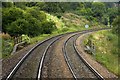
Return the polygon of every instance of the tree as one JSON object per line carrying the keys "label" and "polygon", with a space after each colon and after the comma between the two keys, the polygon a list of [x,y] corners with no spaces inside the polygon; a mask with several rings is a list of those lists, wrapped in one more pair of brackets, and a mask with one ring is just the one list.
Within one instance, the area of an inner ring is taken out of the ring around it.
{"label": "tree", "polygon": [[38,8],[38,9],[43,10],[45,5],[45,2],[37,2],[35,6],[39,7]]}
{"label": "tree", "polygon": [[7,33],[5,32],[7,32],[6,27],[10,24],[18,19],[19,19],[23,17],[23,10],[19,8],[13,7],[9,7],[11,8],[4,8],[2,11],[2,26],[3,30],[2,28],[3,32]]}
{"label": "tree", "polygon": [[13,3],[11,2],[2,2],[2,7],[4,8],[8,8],[13,6]]}
{"label": "tree", "polygon": [[48,12],[53,13],[61,12],[61,10],[59,6],[59,3],[57,2],[52,3],[54,2],[49,2],[45,3],[45,4],[42,8],[42,10],[44,10]]}
{"label": "tree", "polygon": [[27,8],[26,7],[27,2],[15,2],[13,3],[15,7],[23,9]]}
{"label": "tree", "polygon": [[104,3],[100,2],[93,2],[92,5],[92,9],[94,17],[97,17],[101,22],[101,20],[103,16],[106,11],[106,8]]}
{"label": "tree", "polygon": [[115,3],[113,2],[105,2],[105,6],[108,8],[110,8],[114,7]]}
{"label": "tree", "polygon": [[35,18],[34,17],[30,17],[27,21],[29,22],[29,28],[28,26],[29,32],[27,33],[29,36],[33,36],[32,37],[40,35],[42,32],[41,26],[41,22]]}
{"label": "tree", "polygon": [[120,16],[116,17],[118,18],[115,18],[112,24],[113,24],[113,33],[119,34],[117,35],[120,36],[119,32],[120,34]]}
{"label": "tree", "polygon": [[[120,16],[117,16],[117,18],[115,18],[112,24],[113,25],[112,32],[116,34],[117,34],[118,38],[118,47],[120,48],[120,20]],[[118,48],[118,53],[120,50],[120,49],[119,49]],[[120,53],[119,56],[120,58]]]}
{"label": "tree", "polygon": [[[39,2],[28,2],[25,4],[29,7],[37,6],[35,5]],[[42,3],[42,2],[41,1],[41,3]]]}
{"label": "tree", "polygon": [[101,22],[105,25],[108,25],[108,20],[109,20],[107,15],[104,15],[102,18]]}
{"label": "tree", "polygon": [[118,14],[118,10],[115,6],[114,8],[108,8],[108,13],[107,13],[109,17],[109,19],[110,25],[111,25],[113,21],[116,17]]}
{"label": "tree", "polygon": [[32,16],[41,22],[46,20],[46,14],[44,12],[40,11],[35,7],[30,7],[32,8],[27,8],[26,12],[31,14],[29,16],[31,15]]}
{"label": "tree", "polygon": [[29,23],[24,19],[17,19],[16,21],[12,22],[9,26],[8,28],[7,26],[7,29],[8,33],[12,36],[19,36],[23,34],[25,34],[29,31],[28,28]]}
{"label": "tree", "polygon": [[83,8],[81,9],[80,10],[80,14],[86,16],[91,16],[93,14],[91,8]]}
{"label": "tree", "polygon": [[49,21],[46,21],[42,23],[41,30],[42,28],[42,33],[47,34],[51,34],[53,30],[57,29],[56,28],[55,23],[51,21],[47,22]]}
{"label": "tree", "polygon": [[32,37],[35,36],[36,36],[42,33],[40,26],[41,28],[41,21],[40,21],[34,17],[29,13],[24,13],[24,17],[23,18],[30,23],[29,24],[29,25],[27,29],[29,30],[26,34]]}

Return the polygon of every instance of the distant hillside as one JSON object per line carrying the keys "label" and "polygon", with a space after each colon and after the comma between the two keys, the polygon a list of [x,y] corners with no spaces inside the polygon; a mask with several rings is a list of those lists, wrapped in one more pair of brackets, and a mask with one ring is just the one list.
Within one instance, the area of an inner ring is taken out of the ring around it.
{"label": "distant hillside", "polygon": [[62,16],[62,20],[67,24],[65,25],[69,26],[71,22],[72,25],[81,26],[82,26],[89,23],[89,21],[82,16],[79,16],[73,13],[66,13]]}

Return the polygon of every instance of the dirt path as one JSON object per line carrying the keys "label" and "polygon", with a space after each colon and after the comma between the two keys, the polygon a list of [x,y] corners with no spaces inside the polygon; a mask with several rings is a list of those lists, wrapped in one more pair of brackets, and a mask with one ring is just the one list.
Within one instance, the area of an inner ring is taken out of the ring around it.
{"label": "dirt path", "polygon": [[85,34],[81,36],[77,39],[77,41],[76,42],[78,51],[81,52],[82,57],[84,57],[96,70],[105,78],[117,78],[117,76],[110,72],[104,67],[93,59],[93,57],[88,54],[85,53],[83,49],[83,44],[82,43],[85,38],[86,34]]}

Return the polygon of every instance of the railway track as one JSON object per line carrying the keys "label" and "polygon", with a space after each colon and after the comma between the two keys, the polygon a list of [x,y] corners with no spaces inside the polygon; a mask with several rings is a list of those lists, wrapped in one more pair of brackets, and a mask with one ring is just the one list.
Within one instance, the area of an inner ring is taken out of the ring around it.
{"label": "railway track", "polygon": [[[11,71],[6,78],[6,80],[14,78],[34,78],[38,79],[38,80],[42,78],[43,74],[44,66],[45,59],[49,60],[46,58],[48,51],[50,54],[49,50],[54,43],[58,41],[60,41],[58,40],[64,36],[69,35],[70,35],[66,41],[65,41],[63,49],[62,49],[64,53],[65,59],[67,63],[70,70],[71,70],[72,74],[75,79],[80,78],[88,77],[89,78],[98,78],[98,76],[96,76],[97,72],[95,74],[95,70],[89,65],[89,66],[87,65],[88,63],[78,55],[78,52],[75,46],[74,42],[77,38],[79,35],[89,32],[93,31],[91,30],[87,30],[89,31],[84,31],[81,33],[77,32],[64,34],[65,35],[60,35],[50,38],[39,43],[28,52],[14,67]],[[81,77],[82,72],[80,71],[81,69],[79,68],[86,68],[83,70],[87,70],[83,76]],[[76,59],[76,64],[77,64],[75,67],[73,60]],[[76,56],[70,57],[71,54],[72,56],[72,52]],[[81,66],[82,66],[83,65],[85,65],[82,67],[78,67]],[[102,79],[100,75],[99,77],[101,79]],[[80,64],[80,59],[81,61],[81,62]],[[67,53],[69,52],[70,54]],[[70,49],[71,51],[69,51]],[[81,63],[83,64],[81,65],[81,64]]]}
{"label": "railway track", "polygon": [[[50,72],[48,70],[44,69],[45,68],[47,67],[47,69],[49,68],[50,70],[51,71],[52,71],[50,66],[50,69],[49,66],[51,65],[49,64],[53,64],[49,61],[51,60],[50,57],[49,53],[51,54],[52,56],[51,52],[52,54],[52,51],[49,52],[49,50],[50,47],[52,47],[55,41],[49,44],[51,45],[48,45],[48,48],[47,46],[46,50],[43,55],[44,55],[40,63],[39,70],[37,78],[39,80],[40,79],[49,78],[53,78],[53,76],[51,77],[52,72],[51,74],[47,73],[47,71]],[[75,73],[72,69],[71,65],[68,60],[67,53],[65,50],[65,46],[67,42],[70,38],[74,38],[74,35],[76,37],[75,40],[79,35],[80,34],[82,34],[93,31],[91,30],[87,31],[85,31],[76,33],[69,37],[68,38],[65,42],[64,45],[63,49],[62,47],[63,53],[66,55],[64,55],[69,68],[71,72],[74,79],[80,78],[82,77],[77,77]],[[85,76],[81,78],[97,78],[99,77],[93,74],[96,72],[91,71],[90,67],[89,70],[87,65],[86,67],[86,64],[85,63],[81,65],[83,65],[87,68],[85,69],[88,69],[88,70],[87,71],[91,72],[88,74],[93,76],[91,77],[92,76],[88,77]],[[100,76],[99,79],[104,79],[100,77],[103,77],[101,76]],[[57,74],[57,79],[59,77]],[[88,72],[85,73],[85,74],[86,75]],[[81,62],[83,62],[82,59]],[[73,48],[75,49],[74,46]],[[77,37],[76,36],[77,34]],[[47,74],[44,74],[45,73]],[[45,75],[47,76],[44,76]]]}
{"label": "railway track", "polygon": [[75,33],[73,32],[69,33],[63,35],[63,34],[50,38],[43,41],[39,43],[35,46],[27,53],[26,54],[21,60],[20,58],[20,60],[14,67],[8,75],[7,74],[6,80],[10,79],[19,78],[38,78],[39,80],[40,76],[39,74],[41,73],[40,68],[38,71],[38,66],[40,66],[39,68],[43,67],[42,66],[42,63],[44,60],[45,55],[47,51],[50,46],[51,45],[60,38],[65,35]]}
{"label": "railway track", "polygon": [[[63,49],[64,55],[67,65],[68,65],[71,72],[74,78],[74,79],[78,80],[76,79],[83,78],[91,78],[103,80],[105,79],[91,66],[83,57],[82,58],[79,51],[77,50],[75,42],[78,37],[83,34],[87,32],[82,32],[84,33],[79,33],[72,36],[67,39],[64,44]],[[91,32],[93,31],[89,31],[86,33]]]}
{"label": "railway track", "polygon": [[49,44],[45,50],[42,57],[40,61],[38,72],[37,78],[38,80],[41,79],[41,75],[43,64],[46,54],[51,45],[56,41],[62,37],[60,37],[56,39]]}
{"label": "railway track", "polygon": [[76,41],[78,37],[73,41],[73,46],[77,54],[82,61],[89,69],[96,77],[97,79],[104,80],[103,76],[98,72],[93,68],[95,67],[93,67],[81,56],[79,51],[78,50],[76,46],[76,44],[77,46]]}

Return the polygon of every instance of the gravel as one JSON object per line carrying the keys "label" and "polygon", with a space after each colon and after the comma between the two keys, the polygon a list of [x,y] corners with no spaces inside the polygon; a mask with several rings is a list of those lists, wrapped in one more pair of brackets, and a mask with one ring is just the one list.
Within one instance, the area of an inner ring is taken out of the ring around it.
{"label": "gravel", "polygon": [[61,38],[52,45],[49,49],[46,55],[42,71],[42,78],[58,78],[56,79],[61,78],[63,78],[61,79],[66,78],[73,79],[73,77],[65,61],[63,52],[62,51],[63,44],[64,42],[70,35],[66,35],[68,36],[65,36]]}
{"label": "gravel", "polygon": [[12,55],[9,57],[2,60],[2,78],[5,78],[8,74],[18,62],[31,48],[35,45],[30,45],[26,47],[19,51],[14,53],[14,55]]}
{"label": "gravel", "polygon": [[[49,40],[35,49],[31,54],[25,61],[26,62],[23,62],[22,66],[17,70],[19,71],[15,74],[14,78],[17,78],[15,77],[20,78],[36,78],[36,76],[38,64],[40,60],[40,58],[44,50],[45,47],[46,49],[46,47],[51,41],[55,39],[54,37],[53,39]],[[36,45],[35,43],[35,45],[31,45],[27,47],[26,47],[23,49],[17,52],[13,55],[8,58],[2,60],[2,78],[5,78],[10,72],[18,62],[31,48]]]}
{"label": "gravel", "polygon": [[[47,69],[48,72],[49,70],[49,73],[47,73],[49,76],[46,77],[54,78],[53,77],[57,78],[61,77],[59,78],[72,78],[71,72],[69,70],[69,68],[68,68],[66,63],[65,62],[63,54],[61,51],[62,49],[62,44],[64,41],[62,37],[58,42],[57,42],[50,48],[48,53],[50,53],[50,58],[45,58],[48,59],[44,61],[51,61],[50,63],[51,65],[44,68]],[[23,63],[19,68],[13,77],[13,79],[22,79],[26,78],[26,79],[30,78],[32,79],[37,77],[38,67],[40,60],[45,49],[50,43],[52,41],[56,39],[57,38],[52,38],[54,39],[51,39],[47,41],[43,44],[42,44],[39,46],[34,50],[32,52]],[[31,45],[17,52],[13,55],[6,59],[2,60],[3,65],[1,66],[3,67],[2,70],[3,71],[2,76],[4,78],[6,78],[9,73],[11,72],[14,67],[23,56],[34,46],[36,45]],[[45,70],[43,73],[46,74]],[[52,54],[54,55],[51,55]],[[46,65],[46,62],[45,63]]]}
{"label": "gravel", "polygon": [[75,51],[73,45],[73,41],[80,35],[77,35],[73,37],[68,40],[66,47],[66,52],[68,53],[66,53],[68,57],[70,65],[71,65],[72,69],[75,74],[77,78],[96,78],[96,77],[89,69],[82,61],[79,57]]}
{"label": "gravel", "polygon": [[[43,65],[42,74],[42,78],[45,79],[49,78],[51,79],[55,78],[56,79],[60,78],[61,79],[73,79],[73,77],[65,61],[64,54],[62,51],[63,44],[65,40],[67,40],[68,37],[72,35],[70,33],[69,35],[65,35],[65,36],[61,38],[52,45],[51,46],[48,51],[45,57],[45,60]],[[50,43],[52,41],[56,39],[57,38],[54,38],[47,41],[43,44],[42,44],[35,49],[28,57],[19,68],[17,72],[15,74],[13,78],[15,79],[18,78],[35,78],[37,77],[38,67],[40,60],[45,49]],[[73,40],[76,40],[74,39],[78,37],[76,36],[72,38],[68,41],[66,48],[67,46],[67,54],[69,57],[69,61],[70,61],[73,68],[76,73],[77,77],[80,78],[95,78],[95,77],[90,71],[82,62],[75,52],[74,48],[73,47]],[[13,55],[8,58],[2,60],[2,77],[5,78],[10,72],[21,58],[35,45],[31,45],[17,52]],[[81,40],[80,36],[77,40],[77,47],[78,49],[81,53],[84,58],[93,66],[95,66],[96,70],[100,72],[105,78],[112,78],[116,77],[115,75],[106,70],[106,68],[105,68],[95,61],[88,55],[86,55],[81,47],[80,40]]]}
{"label": "gravel", "polygon": [[41,58],[44,51],[51,41],[55,40],[57,38],[52,38],[54,39],[51,39],[38,46],[34,51],[32,51],[31,55],[28,56],[28,57],[23,63],[16,73],[14,77],[14,78],[18,77],[16,78],[36,78],[37,76],[38,68],[40,61]]}

